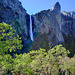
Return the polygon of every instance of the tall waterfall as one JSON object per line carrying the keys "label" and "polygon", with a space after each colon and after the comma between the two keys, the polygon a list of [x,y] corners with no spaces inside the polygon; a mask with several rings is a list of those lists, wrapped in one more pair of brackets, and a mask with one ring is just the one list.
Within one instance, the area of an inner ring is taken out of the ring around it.
{"label": "tall waterfall", "polygon": [[33,36],[32,27],[32,23],[31,14],[30,16],[30,37],[32,41],[34,41]]}

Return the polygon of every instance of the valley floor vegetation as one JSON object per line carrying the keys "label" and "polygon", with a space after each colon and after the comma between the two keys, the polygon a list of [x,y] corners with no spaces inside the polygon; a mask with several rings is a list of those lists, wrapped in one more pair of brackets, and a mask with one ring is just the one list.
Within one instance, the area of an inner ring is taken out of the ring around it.
{"label": "valley floor vegetation", "polygon": [[62,45],[58,45],[47,51],[45,49],[41,49],[41,48],[38,50],[33,51],[33,50],[28,53],[20,54],[14,53],[17,51],[21,50],[23,46],[22,46],[21,42],[22,44],[21,37],[20,39],[19,35],[17,35],[15,30],[13,30],[13,28],[9,25],[5,23],[0,23],[0,75],[75,75],[75,56],[71,57],[68,57],[68,54],[70,54],[69,50],[66,50]]}

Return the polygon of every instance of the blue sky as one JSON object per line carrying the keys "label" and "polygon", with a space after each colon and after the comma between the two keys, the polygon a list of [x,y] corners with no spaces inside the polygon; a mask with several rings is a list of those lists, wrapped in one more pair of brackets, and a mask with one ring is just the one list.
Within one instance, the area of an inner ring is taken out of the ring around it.
{"label": "blue sky", "polygon": [[71,11],[75,10],[75,0],[18,0],[22,3],[23,7],[27,10],[27,13],[32,14],[38,13],[39,12],[43,10],[51,9],[52,6],[57,2],[59,2],[61,5],[61,11]]}

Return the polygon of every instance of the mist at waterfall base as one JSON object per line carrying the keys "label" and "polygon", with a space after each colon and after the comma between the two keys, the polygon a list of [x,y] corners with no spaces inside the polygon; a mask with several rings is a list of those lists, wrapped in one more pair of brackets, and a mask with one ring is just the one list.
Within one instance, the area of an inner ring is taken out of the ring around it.
{"label": "mist at waterfall base", "polygon": [[30,14],[30,38],[33,42],[34,41],[33,36],[32,25],[32,19]]}

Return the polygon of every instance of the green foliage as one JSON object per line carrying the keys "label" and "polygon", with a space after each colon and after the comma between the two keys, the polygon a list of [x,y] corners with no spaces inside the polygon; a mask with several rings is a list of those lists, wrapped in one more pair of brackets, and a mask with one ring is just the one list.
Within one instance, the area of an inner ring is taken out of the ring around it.
{"label": "green foliage", "polygon": [[[18,35],[15,34],[15,30],[13,30],[11,26],[6,24],[7,23],[0,23],[0,75],[59,75],[61,71],[62,75],[63,75],[62,71],[63,72],[66,74],[64,75],[75,74],[75,57],[71,58],[67,57],[69,56],[67,55],[71,53],[62,46],[63,45],[58,45],[54,47],[47,52],[47,50],[43,49],[40,48],[39,50],[31,51],[28,53],[26,53],[18,55],[16,54],[15,56],[15,53],[13,58],[9,53],[8,55],[8,51],[13,52],[11,51],[16,51],[17,49],[21,49],[22,47],[21,42],[22,42]],[[44,44],[45,46],[45,43]]]}
{"label": "green foliage", "polygon": [[24,75],[24,74],[29,75],[33,74],[31,72],[30,65],[29,65],[31,61],[30,55],[26,54],[22,54],[24,55],[21,54],[20,55],[16,55],[14,60],[11,56],[12,55],[4,55],[4,57],[0,55],[0,74],[3,75],[11,74],[15,75],[19,75],[23,74]]}
{"label": "green foliage", "polygon": [[63,47],[61,46],[63,45],[58,45],[56,46],[47,52],[46,51],[45,49],[35,50],[37,51],[32,51],[29,53],[32,59],[32,61],[30,65],[31,65],[32,72],[35,74],[40,75],[58,75],[59,73],[59,69],[60,69],[59,65],[59,61],[62,57],[67,56],[67,54],[70,52]]}
{"label": "green foliage", "polygon": [[66,73],[65,74],[65,75],[69,74],[68,75],[70,74],[68,73],[75,74],[75,58],[73,57],[74,58],[65,57],[61,59],[59,63],[60,65],[61,70]]}
{"label": "green foliage", "polygon": [[14,59],[12,59],[11,55],[8,54],[3,56],[1,54],[0,57],[0,74],[3,75],[4,73],[4,75],[8,74],[8,71],[9,73],[12,69],[13,64],[14,66],[13,62],[14,64]]}
{"label": "green foliage", "polygon": [[31,72],[30,65],[29,65],[32,60],[31,61],[30,55],[26,54],[22,54],[24,55],[21,54],[20,55],[16,55],[16,58],[14,60],[13,70],[12,73],[17,74],[22,74],[31,75]]}
{"label": "green foliage", "polygon": [[62,45],[58,45],[56,46],[50,50],[48,52],[47,59],[50,61],[48,61],[50,64],[50,75],[55,75],[57,73],[58,75],[59,72],[59,68],[60,70],[59,66],[59,62],[60,58],[65,57],[63,56],[68,56],[66,55],[70,52],[69,51],[65,49]]}
{"label": "green foliage", "polygon": [[40,47],[40,50],[32,51],[29,53],[32,60],[31,64],[29,65],[31,65],[31,69],[33,74],[41,75],[42,74],[43,75],[45,71],[45,65],[46,61],[44,59],[46,54],[47,54],[45,49],[41,49]]}
{"label": "green foliage", "polygon": [[15,34],[16,31],[12,29],[13,28],[9,25],[5,23],[0,23],[0,53],[1,55],[6,54],[4,53],[10,51],[11,52],[22,48],[22,46],[21,42],[22,42],[20,37],[18,36],[20,35]]}
{"label": "green foliage", "polygon": [[0,74],[3,75],[11,75],[9,74],[14,75],[59,75],[61,72],[61,75],[63,75],[64,72],[66,74],[64,75],[75,74],[75,57],[71,58],[67,57],[67,56],[70,52],[67,50],[61,45],[58,45],[54,47],[47,52],[45,49],[41,49],[40,47],[40,50],[32,51],[31,51],[28,53],[17,55],[18,54],[14,55],[14,58],[12,58],[12,56],[8,54],[4,55],[5,56],[0,55]]}

